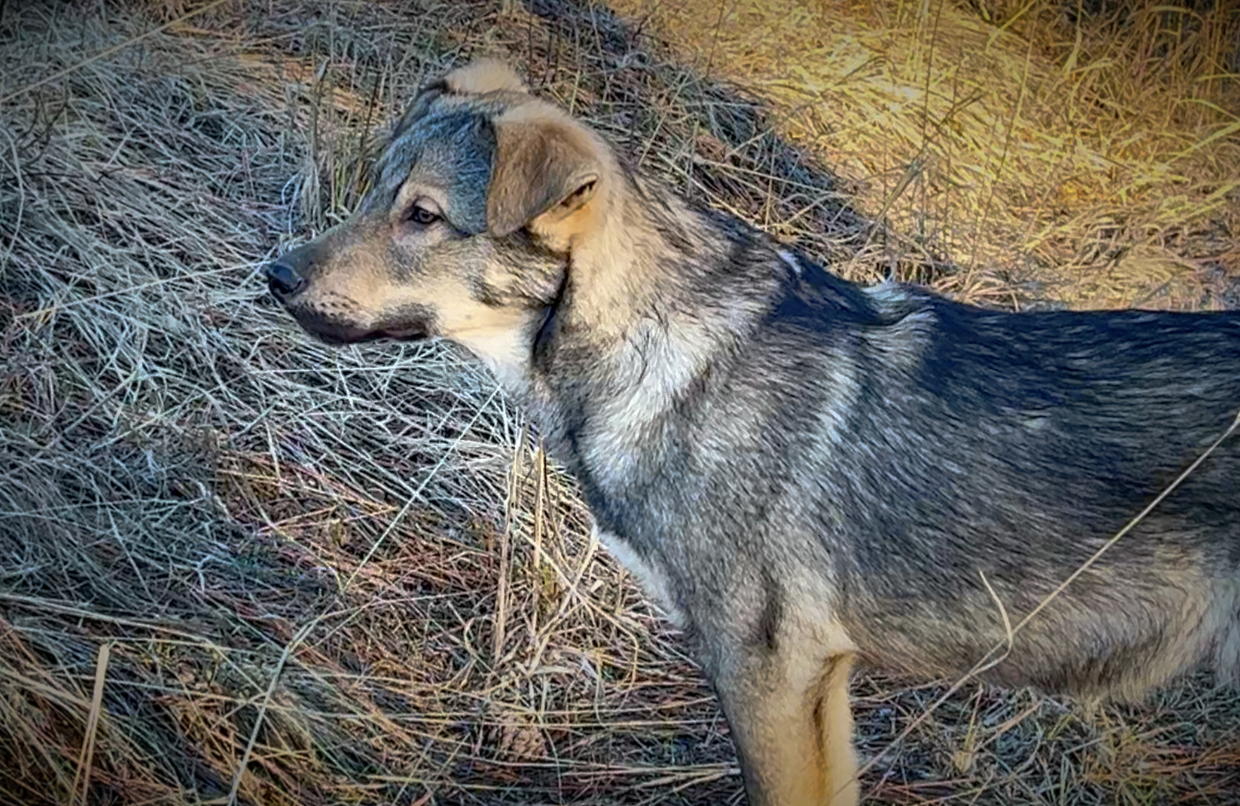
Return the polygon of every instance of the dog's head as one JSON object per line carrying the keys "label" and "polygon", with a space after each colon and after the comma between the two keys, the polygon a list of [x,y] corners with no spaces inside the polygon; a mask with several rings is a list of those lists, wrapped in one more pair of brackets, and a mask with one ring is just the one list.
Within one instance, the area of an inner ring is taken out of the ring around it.
{"label": "dog's head", "polygon": [[347,343],[385,337],[400,339],[441,337],[457,341],[495,363],[508,363],[531,339],[562,291],[570,253],[600,225],[617,172],[611,152],[596,135],[555,107],[530,95],[512,70],[494,61],[479,61],[455,71],[422,89],[397,125],[377,165],[374,183],[351,220],[282,256],[266,268],[270,289],[307,331],[331,343]]}

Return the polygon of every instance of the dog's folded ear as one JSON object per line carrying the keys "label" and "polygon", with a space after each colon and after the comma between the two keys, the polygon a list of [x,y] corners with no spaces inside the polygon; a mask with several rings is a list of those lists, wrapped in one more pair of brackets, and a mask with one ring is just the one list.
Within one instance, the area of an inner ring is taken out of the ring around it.
{"label": "dog's folded ear", "polygon": [[503,61],[491,58],[482,58],[474,61],[426,84],[410,102],[406,110],[392,131],[392,139],[396,139],[428,114],[434,101],[444,95],[470,95],[494,92],[513,92],[528,93],[528,89],[514,71]]}
{"label": "dog's folded ear", "polygon": [[506,63],[498,59],[490,58],[481,58],[448,73],[441,81],[450,94],[483,94],[500,91],[515,92],[527,92],[527,88],[512,68]]}
{"label": "dog's folded ear", "polygon": [[425,117],[429,112],[434,101],[447,91],[447,86],[442,79],[426,84],[410,102],[399,120],[391,130],[390,138],[393,142],[398,139],[411,129],[413,125]]}
{"label": "dog's folded ear", "polygon": [[587,131],[570,120],[532,116],[525,120],[496,121],[497,147],[487,203],[488,230],[494,235],[504,236],[524,227],[566,245],[577,233],[573,222],[588,223],[575,214],[583,211],[595,199],[606,171],[604,147]]}

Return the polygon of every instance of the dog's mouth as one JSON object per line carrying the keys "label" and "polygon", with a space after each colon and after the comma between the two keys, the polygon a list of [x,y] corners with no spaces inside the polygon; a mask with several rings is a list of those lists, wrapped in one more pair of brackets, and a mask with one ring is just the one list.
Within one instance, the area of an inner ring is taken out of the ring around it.
{"label": "dog's mouth", "polygon": [[362,327],[324,315],[316,311],[305,309],[295,309],[291,311],[299,325],[307,332],[321,341],[331,345],[344,345],[385,340],[404,342],[414,342],[424,340],[430,337],[428,322],[420,318],[384,324],[374,327]]}

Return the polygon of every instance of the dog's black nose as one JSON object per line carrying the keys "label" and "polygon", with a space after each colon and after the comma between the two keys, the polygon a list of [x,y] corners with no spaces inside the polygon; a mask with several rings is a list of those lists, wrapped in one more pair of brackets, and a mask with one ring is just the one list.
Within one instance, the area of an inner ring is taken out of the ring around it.
{"label": "dog's black nose", "polygon": [[283,297],[292,296],[305,286],[305,280],[289,265],[279,261],[266,265],[265,272],[272,294]]}

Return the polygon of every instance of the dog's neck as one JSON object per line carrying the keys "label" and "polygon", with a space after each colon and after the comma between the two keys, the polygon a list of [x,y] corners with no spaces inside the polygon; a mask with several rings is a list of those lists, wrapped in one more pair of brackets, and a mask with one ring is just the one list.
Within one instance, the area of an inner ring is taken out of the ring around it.
{"label": "dog's neck", "polygon": [[[706,364],[726,360],[747,338],[758,318],[768,312],[776,285],[788,272],[772,239],[746,225],[692,209],[684,200],[657,184],[626,175],[623,187],[608,200],[611,206],[600,215],[601,228],[572,247],[562,294],[536,331],[524,395],[530,413],[559,456],[571,464],[610,461],[601,452],[622,452],[625,439],[637,440],[645,425],[666,412],[694,381],[710,371]],[[587,444],[579,440],[584,428]]]}
{"label": "dog's neck", "polygon": [[[668,258],[672,255],[665,235],[652,220],[650,206],[661,189],[644,183],[638,176],[618,177],[618,186],[605,201],[606,207],[597,213],[598,228],[572,245],[566,279],[565,298],[558,314],[575,335],[589,337],[601,343],[611,344],[631,331],[636,323],[665,306],[676,279]],[[684,228],[692,219],[687,215],[679,215],[677,225]],[[665,200],[683,209],[681,200],[671,197]]]}
{"label": "dog's neck", "polygon": [[[760,279],[773,273],[763,268],[756,279],[752,274],[755,262],[777,262],[777,249],[770,237],[734,219],[713,216],[695,208],[661,184],[627,172],[620,187],[609,200],[611,206],[599,216],[600,229],[573,245],[570,257],[564,303],[559,314],[578,337],[587,334],[602,346],[624,341],[653,321],[668,327],[699,327],[710,330],[722,322],[736,324],[737,315],[764,308],[771,288]],[[736,281],[747,270],[746,280],[759,280],[753,285]]]}

